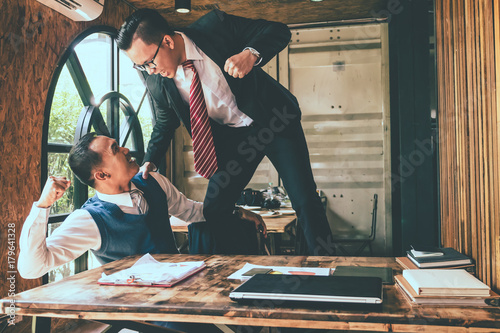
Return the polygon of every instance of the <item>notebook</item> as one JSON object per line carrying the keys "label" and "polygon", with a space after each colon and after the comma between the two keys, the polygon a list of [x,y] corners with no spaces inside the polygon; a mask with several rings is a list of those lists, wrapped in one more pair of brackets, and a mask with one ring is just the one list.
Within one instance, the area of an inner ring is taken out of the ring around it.
{"label": "notebook", "polygon": [[452,266],[465,265],[471,264],[472,260],[468,257],[455,250],[452,248],[442,248],[443,256],[427,257],[420,257],[416,258],[410,251],[407,251],[407,255],[409,259],[413,261],[414,264],[420,268],[428,268]]}
{"label": "notebook", "polygon": [[314,276],[306,275],[302,276],[286,275],[257,274],[231,292],[229,296],[232,300],[249,303],[247,302],[251,300],[260,300],[277,301],[277,305],[287,301],[296,302],[350,303],[381,304],[383,299],[382,279],[378,277],[355,277],[333,276]]}
{"label": "notebook", "polygon": [[464,270],[456,269],[447,270],[443,269],[431,269],[423,270],[417,269],[415,270],[403,270],[403,276],[416,293],[417,295],[426,296],[478,296],[489,297],[491,288]]}
{"label": "notebook", "polygon": [[441,305],[464,306],[487,306],[488,300],[498,299],[498,295],[490,290],[490,294],[491,298],[484,297],[452,296],[426,296],[418,295],[402,275],[398,275],[393,278],[397,281],[397,285],[401,291],[404,297],[411,303],[419,305]]}

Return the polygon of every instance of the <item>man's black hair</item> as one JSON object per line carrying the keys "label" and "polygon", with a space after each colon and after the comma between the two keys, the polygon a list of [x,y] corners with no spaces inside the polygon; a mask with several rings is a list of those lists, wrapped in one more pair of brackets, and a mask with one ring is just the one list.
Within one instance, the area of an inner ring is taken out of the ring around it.
{"label": "man's black hair", "polygon": [[97,135],[96,133],[92,132],[83,136],[78,143],[73,146],[69,154],[68,161],[71,169],[80,182],[94,188],[94,183],[93,170],[101,164],[102,160],[101,155],[89,148],[90,145]]}
{"label": "man's black hair", "polygon": [[162,39],[165,35],[173,35],[174,31],[163,16],[155,10],[145,8],[138,10],[128,17],[120,28],[116,42],[119,48],[124,51],[129,50],[134,39],[139,38],[143,40],[147,44],[159,44]]}

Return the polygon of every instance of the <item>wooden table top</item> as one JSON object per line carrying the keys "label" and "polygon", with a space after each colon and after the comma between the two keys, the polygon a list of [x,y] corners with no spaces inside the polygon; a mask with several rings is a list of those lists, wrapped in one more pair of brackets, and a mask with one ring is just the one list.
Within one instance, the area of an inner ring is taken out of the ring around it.
{"label": "wooden table top", "polygon": [[[295,213],[291,215],[281,215],[278,217],[264,217],[263,219],[266,224],[268,233],[284,233],[286,228],[290,225],[295,222],[296,218]],[[177,232],[183,232],[187,233],[189,224],[177,218],[172,216],[170,220],[172,231]]]}
{"label": "wooden table top", "polygon": [[[241,305],[230,300],[228,294],[241,283],[227,278],[230,274],[239,269],[247,262],[263,265],[317,267],[335,267],[339,265],[349,265],[383,267],[392,267],[398,275],[402,270],[393,258],[274,256],[167,255],[153,255],[157,260],[173,262],[205,260],[207,269],[171,288],[152,287],[104,286],[96,284],[102,273],[110,274],[129,267],[141,256],[132,256],[70,277],[58,282],[38,287],[15,295],[15,304],[20,315],[106,320],[152,320],[198,322],[237,325],[250,325],[278,327],[318,328],[340,330],[361,330],[403,332],[430,330],[434,332],[487,332],[500,331],[500,308],[448,307],[410,306],[394,285],[384,286],[384,300],[382,305],[375,308],[365,308],[355,305],[332,305],[327,308],[291,307],[264,301],[251,305]],[[0,300],[0,308],[4,313],[9,310],[11,298]]]}

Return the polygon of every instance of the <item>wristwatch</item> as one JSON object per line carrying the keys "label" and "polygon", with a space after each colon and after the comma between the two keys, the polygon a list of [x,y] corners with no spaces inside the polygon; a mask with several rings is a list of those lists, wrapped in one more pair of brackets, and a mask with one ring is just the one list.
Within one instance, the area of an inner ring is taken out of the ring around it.
{"label": "wristwatch", "polygon": [[242,51],[249,50],[251,54],[257,57],[257,59],[254,65],[255,66],[256,66],[262,61],[262,57],[258,51],[251,47],[247,47]]}

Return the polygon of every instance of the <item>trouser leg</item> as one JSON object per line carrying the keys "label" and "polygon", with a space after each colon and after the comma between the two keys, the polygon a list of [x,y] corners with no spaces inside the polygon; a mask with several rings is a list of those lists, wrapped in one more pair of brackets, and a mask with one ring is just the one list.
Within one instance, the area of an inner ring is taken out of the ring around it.
{"label": "trouser leg", "polygon": [[[245,240],[247,236],[241,233],[253,232],[232,214],[234,206],[242,191],[252,177],[263,156],[263,152],[257,152],[250,157],[239,151],[239,147],[247,141],[249,135],[254,131],[254,127],[242,128],[234,128],[214,125],[213,130],[219,169],[210,179],[204,201],[204,215],[212,230],[216,244],[216,252],[226,254],[249,254],[246,248],[248,244]],[[250,236],[255,238],[255,234]]]}
{"label": "trouser leg", "polygon": [[264,151],[277,170],[291,201],[293,207],[297,214],[307,245],[308,255],[335,255],[335,249],[331,240],[331,231],[327,220],[325,211],[319,196],[316,191],[316,185],[312,173],[308,150],[304,134],[300,122],[290,124],[287,132],[276,134],[273,141],[267,145]]}

